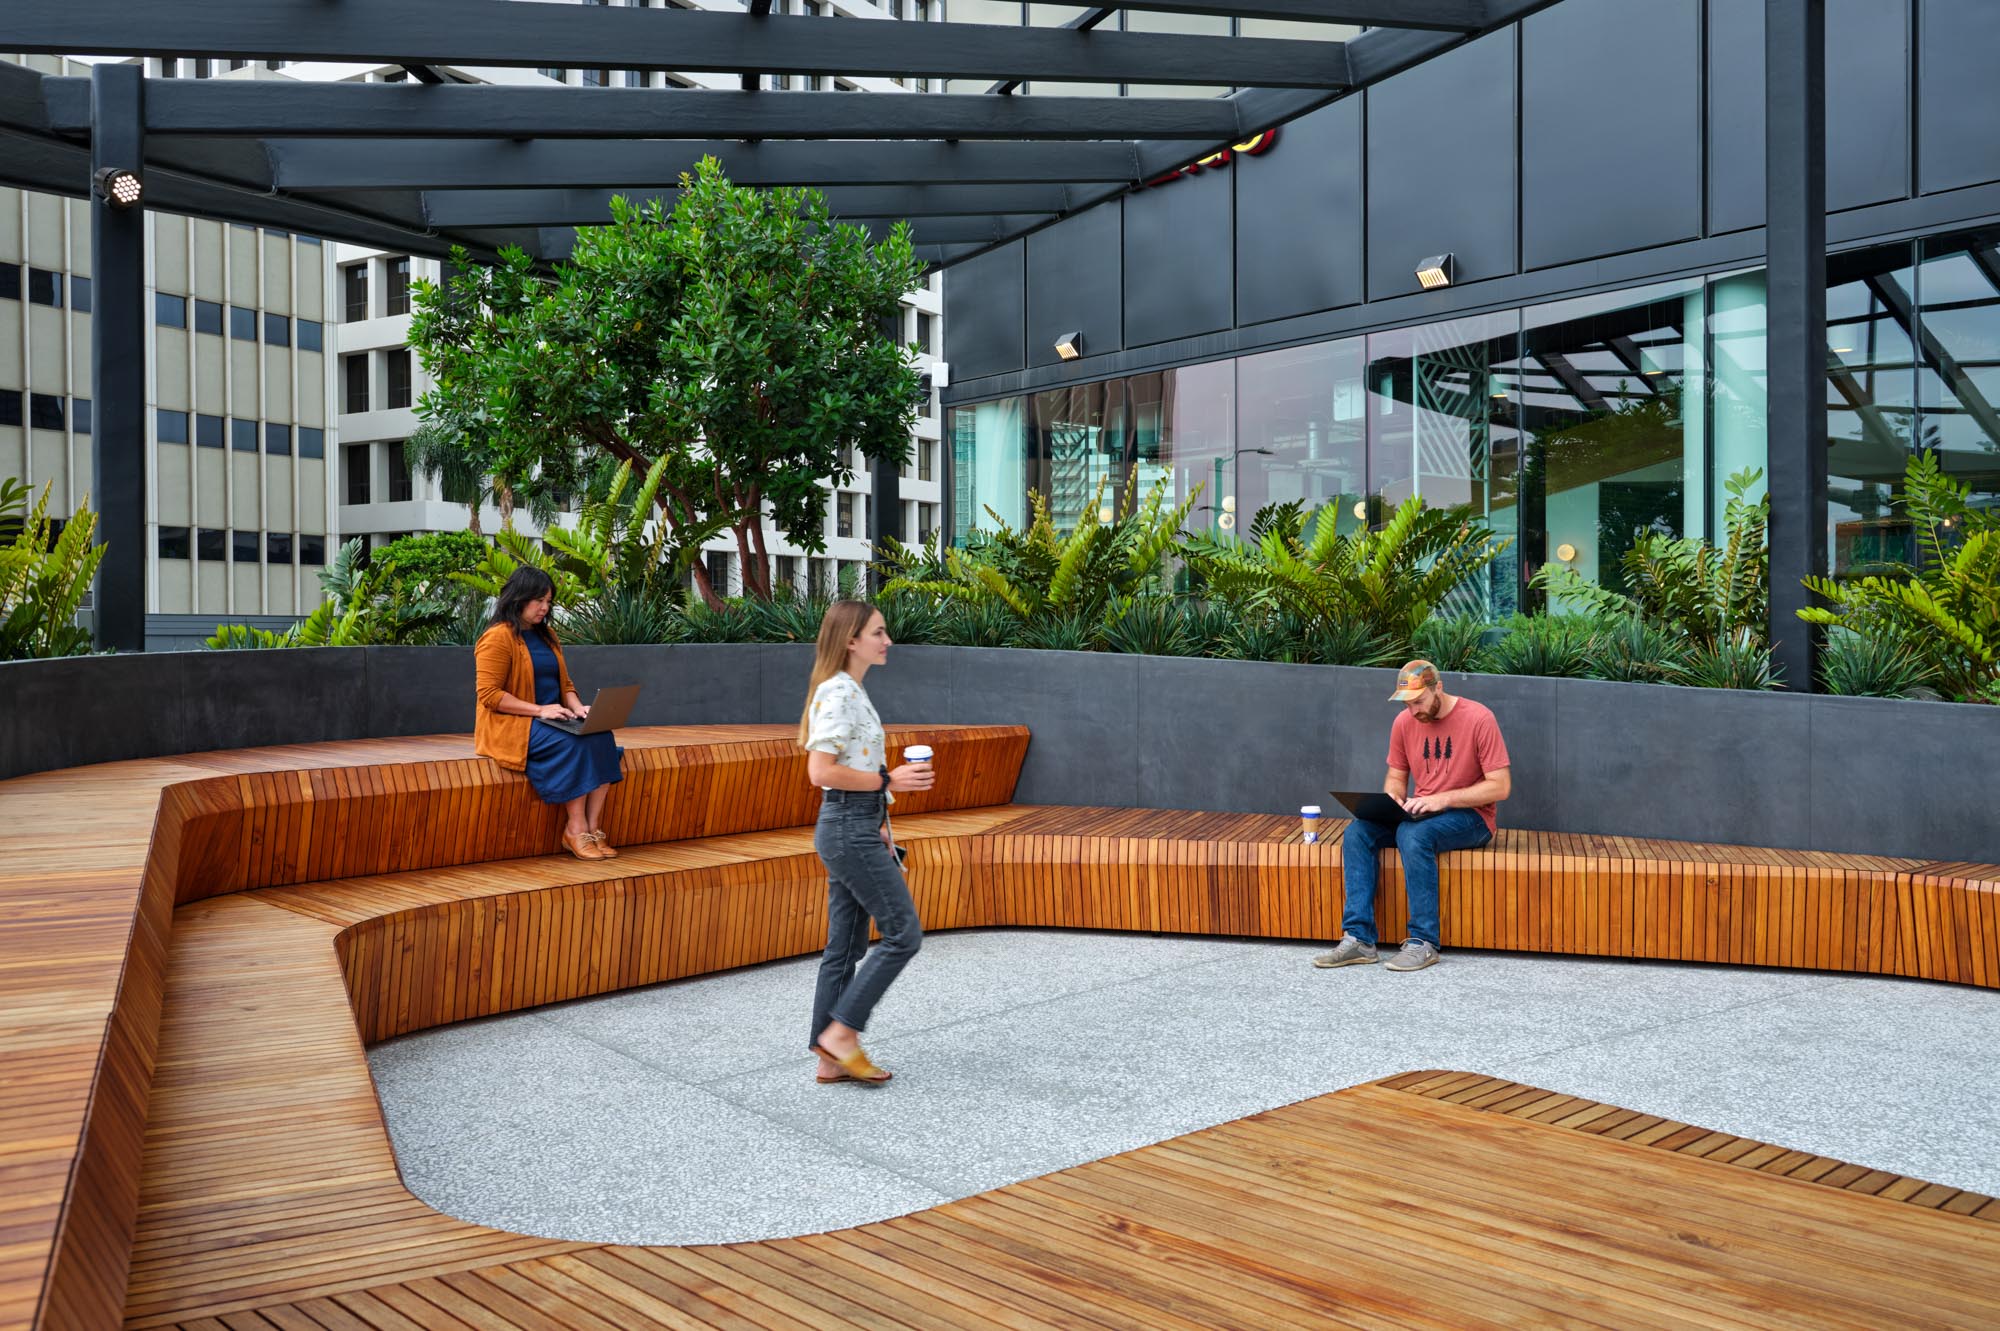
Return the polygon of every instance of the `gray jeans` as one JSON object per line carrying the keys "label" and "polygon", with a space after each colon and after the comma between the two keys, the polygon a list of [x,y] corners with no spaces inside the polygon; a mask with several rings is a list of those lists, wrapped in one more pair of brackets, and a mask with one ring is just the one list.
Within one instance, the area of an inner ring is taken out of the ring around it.
{"label": "gray jeans", "polygon": [[[887,988],[919,950],[923,932],[904,875],[878,833],[886,812],[883,797],[876,792],[824,791],[813,844],[828,870],[828,942],[819,967],[809,1042],[815,1042],[833,1019],[861,1031]],[[881,928],[881,943],[869,952],[870,918]]]}

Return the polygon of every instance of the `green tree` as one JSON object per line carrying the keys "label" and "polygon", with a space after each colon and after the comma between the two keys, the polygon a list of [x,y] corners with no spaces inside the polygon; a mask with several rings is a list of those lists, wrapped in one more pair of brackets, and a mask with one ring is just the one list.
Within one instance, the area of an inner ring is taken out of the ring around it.
{"label": "green tree", "polygon": [[[482,269],[457,256],[462,272],[446,290],[419,283],[411,340],[436,384],[419,405],[424,419],[449,432],[497,486],[530,500],[583,492],[592,471],[607,457],[645,476],[664,459],[653,502],[670,529],[732,531],[751,594],[768,599],[771,574],[760,519],[767,514],[789,542],[812,553],[824,550],[825,477],[848,480],[854,453],[886,466],[904,463],[920,386],[911,351],[883,334],[922,274],[904,225],[874,244],[863,229],[833,223],[815,190],[737,188],[711,157],[683,180],[671,214],[657,200],[642,208],[614,198],[609,224],[581,229],[571,258],[544,273],[520,250],[505,250],[497,267]],[[706,600],[721,603],[698,560],[690,566]]]}

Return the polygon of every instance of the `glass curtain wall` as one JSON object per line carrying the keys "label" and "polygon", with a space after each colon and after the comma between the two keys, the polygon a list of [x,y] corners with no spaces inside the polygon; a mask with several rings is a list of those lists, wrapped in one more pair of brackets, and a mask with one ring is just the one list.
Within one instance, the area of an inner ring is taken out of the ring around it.
{"label": "glass curtain wall", "polygon": [[1827,313],[1828,551],[1835,577],[1864,576],[1916,558],[1913,533],[1899,510],[1902,478],[1918,430],[1914,349],[1915,276],[1911,244],[1904,243],[1828,257]]}
{"label": "glass curtain wall", "polygon": [[1116,508],[1122,492],[1127,463],[1124,381],[1117,380],[1063,387],[1033,395],[1033,447],[1028,486],[1047,497],[1054,526],[1059,530],[1073,529],[1089,506]]}
{"label": "glass curtain wall", "polygon": [[1236,364],[1239,399],[1237,433],[1237,513],[1245,538],[1258,511],[1269,504],[1297,503],[1308,518],[1326,508],[1341,533],[1354,530],[1363,521],[1352,511],[1367,495],[1365,339],[1351,338],[1242,357]]}
{"label": "glass curtain wall", "polygon": [[1142,498],[1160,476],[1170,479],[1165,503],[1176,505],[1200,489],[1200,496],[1185,525],[1188,531],[1210,529],[1222,513],[1234,514],[1236,477],[1234,464],[1235,362],[1226,360],[1133,376],[1125,381],[1131,422],[1130,457],[1133,487]]}
{"label": "glass curtain wall", "polygon": [[1973,489],[1973,504],[1988,509],[2000,507],[2000,228],[1966,235],[1928,238],[1921,244],[1918,283],[1922,355],[1918,363],[1918,394],[1924,444],[1937,450],[1942,468]]}

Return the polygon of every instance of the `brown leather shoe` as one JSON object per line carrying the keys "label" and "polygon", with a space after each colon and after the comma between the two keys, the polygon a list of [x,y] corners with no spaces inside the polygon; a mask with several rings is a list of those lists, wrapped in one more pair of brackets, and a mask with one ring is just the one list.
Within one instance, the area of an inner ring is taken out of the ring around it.
{"label": "brown leather shoe", "polygon": [[600,853],[601,858],[610,859],[618,857],[619,852],[609,844],[606,835],[601,830],[588,834]]}
{"label": "brown leather shoe", "polygon": [[581,860],[595,861],[607,858],[598,848],[596,841],[591,834],[574,835],[565,831],[561,838],[562,847]]}

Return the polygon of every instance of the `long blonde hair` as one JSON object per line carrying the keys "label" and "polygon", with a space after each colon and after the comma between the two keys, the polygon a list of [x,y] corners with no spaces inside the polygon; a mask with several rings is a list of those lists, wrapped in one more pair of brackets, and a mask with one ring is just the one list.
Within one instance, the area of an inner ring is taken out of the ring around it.
{"label": "long blonde hair", "polygon": [[850,644],[862,634],[878,609],[865,600],[840,599],[831,603],[824,615],[816,643],[816,652],[798,732],[798,742],[802,748],[810,738],[812,700],[820,685],[846,668]]}

